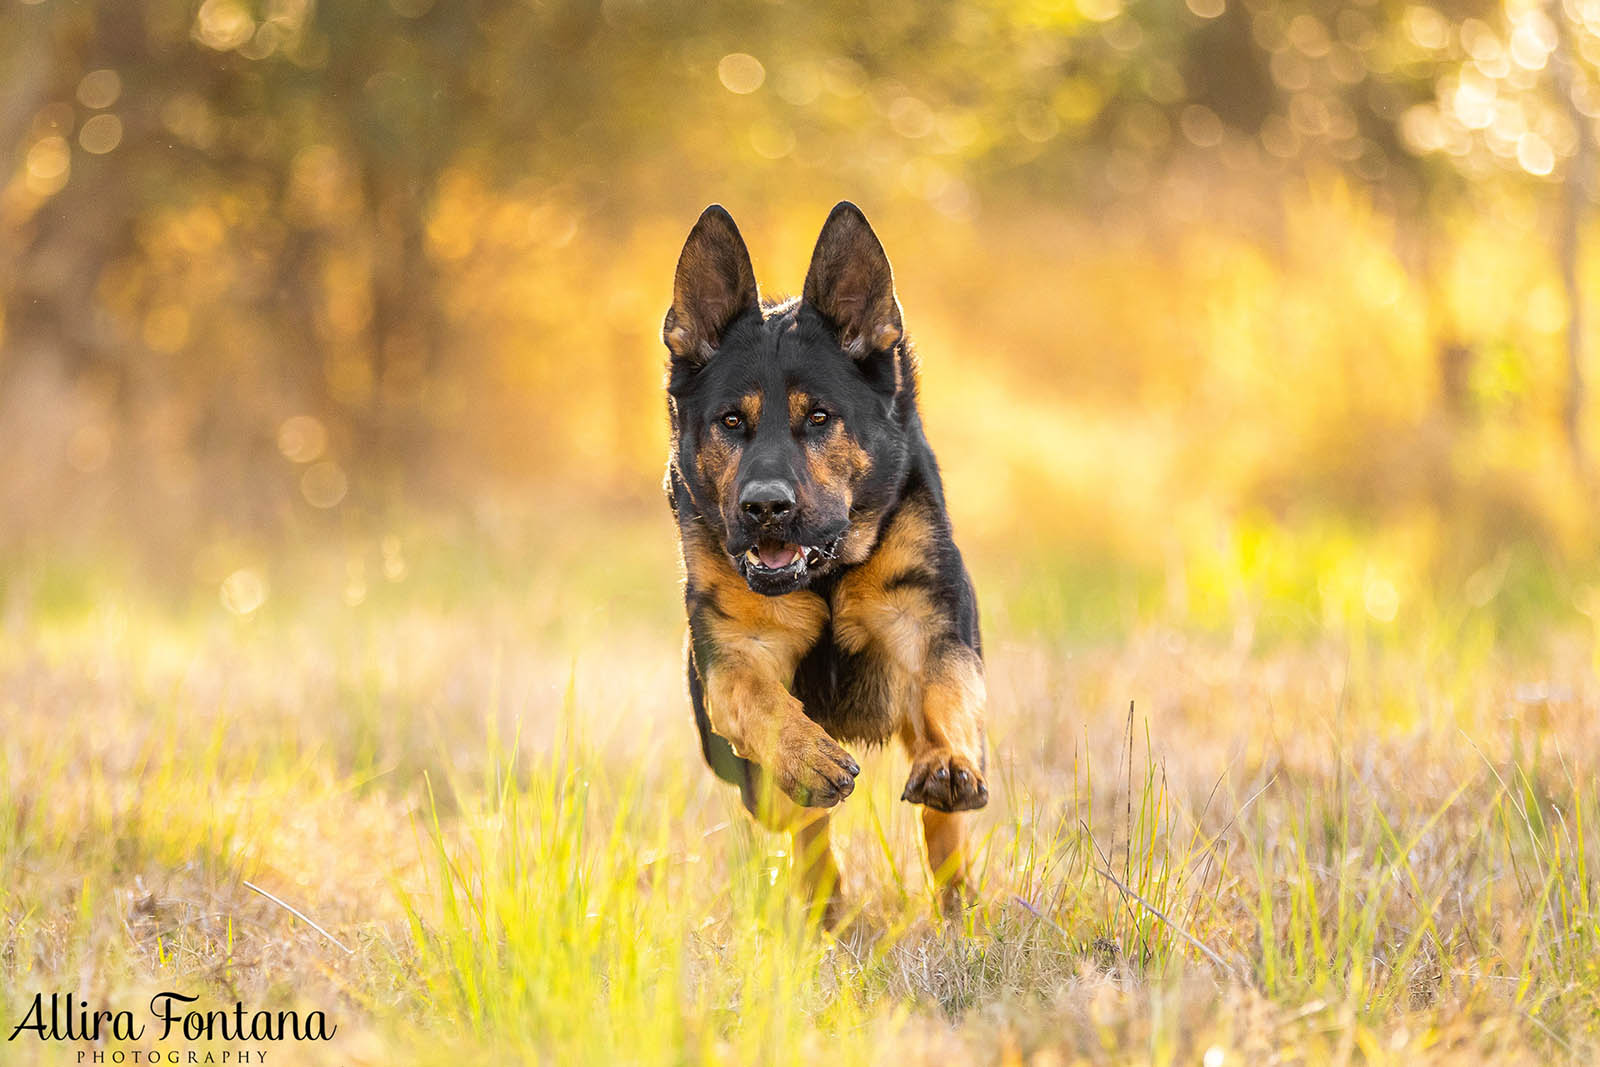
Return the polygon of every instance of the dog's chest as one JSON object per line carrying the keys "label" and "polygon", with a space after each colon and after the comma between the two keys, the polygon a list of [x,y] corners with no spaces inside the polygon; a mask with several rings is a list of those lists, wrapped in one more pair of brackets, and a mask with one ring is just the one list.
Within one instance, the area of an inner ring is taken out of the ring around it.
{"label": "dog's chest", "polygon": [[920,678],[928,647],[928,628],[923,593],[914,589],[885,590],[880,585],[844,579],[829,595],[830,615],[816,643],[797,664],[792,690],[805,706],[806,714],[837,739],[872,743],[886,741],[913,712],[920,697]]}

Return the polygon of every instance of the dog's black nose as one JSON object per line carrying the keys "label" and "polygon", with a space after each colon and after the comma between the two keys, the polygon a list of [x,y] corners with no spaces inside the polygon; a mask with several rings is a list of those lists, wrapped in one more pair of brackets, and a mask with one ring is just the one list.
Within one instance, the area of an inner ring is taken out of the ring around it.
{"label": "dog's black nose", "polygon": [[783,518],[794,508],[796,500],[793,487],[786,482],[774,479],[750,481],[741,490],[739,501],[741,509],[747,518],[766,525]]}

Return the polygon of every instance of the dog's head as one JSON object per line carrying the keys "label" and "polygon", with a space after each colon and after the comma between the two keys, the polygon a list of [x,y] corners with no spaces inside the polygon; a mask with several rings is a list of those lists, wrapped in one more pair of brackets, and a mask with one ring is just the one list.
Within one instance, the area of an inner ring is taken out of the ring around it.
{"label": "dog's head", "polygon": [[893,503],[905,474],[914,377],[890,265],[881,244],[858,207],[846,202],[835,206],[820,234],[800,299],[765,306],[759,297],[748,251],[731,216],[718,205],[707,208],[690,233],[677,265],[672,304],[662,334],[671,355],[668,388],[674,467],[697,510],[752,590],[775,597],[804,587],[815,577],[869,555],[884,511]]}

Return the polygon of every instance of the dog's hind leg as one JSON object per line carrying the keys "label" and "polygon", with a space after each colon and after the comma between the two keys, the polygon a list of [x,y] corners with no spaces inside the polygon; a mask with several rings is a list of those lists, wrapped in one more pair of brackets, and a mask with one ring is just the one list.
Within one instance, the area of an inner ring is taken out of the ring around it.
{"label": "dog's hind leg", "polygon": [[929,865],[942,911],[948,918],[958,914],[968,894],[969,888],[966,848],[966,814],[961,812],[946,812],[925,806],[922,810],[922,820]]}
{"label": "dog's hind leg", "polygon": [[818,918],[830,929],[836,928],[842,916],[843,906],[841,875],[831,844],[828,812],[816,809],[802,809],[799,823],[791,832],[793,853],[802,891],[806,896],[813,915]]}
{"label": "dog's hind leg", "polygon": [[771,777],[754,763],[748,763],[749,770],[745,792],[746,807],[760,824],[770,830],[788,832],[791,837],[791,853],[800,891],[812,913],[831,929],[837,926],[843,910],[842,878],[829,835],[829,813],[827,809],[802,807],[777,788]]}

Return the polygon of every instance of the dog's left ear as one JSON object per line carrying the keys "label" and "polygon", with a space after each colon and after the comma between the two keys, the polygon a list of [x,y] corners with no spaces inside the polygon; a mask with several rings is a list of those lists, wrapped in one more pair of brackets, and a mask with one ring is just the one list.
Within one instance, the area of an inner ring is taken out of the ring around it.
{"label": "dog's left ear", "polygon": [[885,251],[861,210],[847,200],[835,205],[823,227],[814,251],[802,293],[803,301],[821,313],[837,330],[840,343],[847,353],[858,359],[890,350],[903,336],[901,312],[895,293],[891,267]]}

